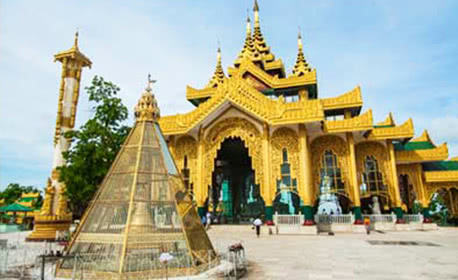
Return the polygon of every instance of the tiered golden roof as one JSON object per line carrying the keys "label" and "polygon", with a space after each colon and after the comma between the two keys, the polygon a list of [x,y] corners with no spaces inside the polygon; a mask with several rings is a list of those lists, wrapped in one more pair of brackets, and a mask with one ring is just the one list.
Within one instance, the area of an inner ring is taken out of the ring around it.
{"label": "tiered golden roof", "polygon": [[223,83],[225,78],[226,78],[221,62],[221,50],[218,46],[217,55],[217,62],[214,74],[213,75],[206,87],[207,88],[214,88],[218,86],[219,84]]}
{"label": "tiered golden roof", "polygon": [[260,59],[260,55],[256,48],[255,48],[253,40],[251,33],[251,22],[249,17],[247,17],[246,28],[246,34],[245,41],[243,47],[238,56],[238,57],[234,63],[235,66],[239,66],[242,60],[246,58],[254,61]]}
{"label": "tiered golden roof", "polygon": [[[309,65],[305,57],[302,36],[298,34],[298,50],[296,62],[290,75],[286,77],[277,70],[284,69],[281,60],[276,60],[265,40],[260,28],[259,11],[259,4],[254,0],[254,30],[252,34],[250,18],[247,19],[246,34],[244,45],[233,67],[228,67],[228,78],[225,77],[220,62],[220,53],[218,53],[217,67],[208,85],[202,89],[196,89],[190,86],[186,87],[186,98],[198,107],[190,113],[162,117],[159,121],[165,134],[170,135],[186,133],[200,124],[208,117],[225,104],[235,105],[241,110],[255,116],[268,125],[280,125],[321,121],[323,131],[329,133],[337,133],[355,131],[365,131],[364,136],[369,140],[395,140],[406,141],[414,136],[413,121],[410,119],[402,125],[396,126],[391,113],[384,121],[374,125],[371,110],[359,116],[363,104],[360,86],[356,87],[350,91],[335,97],[318,99],[317,94],[317,77],[316,70]],[[286,101],[287,92],[295,92],[300,98],[293,102]],[[327,116],[343,115],[347,117],[343,120],[327,120]],[[272,68],[268,68],[273,65],[278,65]]]}
{"label": "tiered golden roof", "polygon": [[306,61],[303,51],[303,46],[301,34],[299,32],[298,37],[298,52],[296,62],[294,67],[291,73],[295,76],[300,76],[304,75],[308,72],[309,72],[313,71]]}
{"label": "tiered golden roof", "polygon": [[81,67],[83,67],[87,66],[90,68],[92,64],[92,62],[79,50],[78,45],[78,32],[76,32],[73,47],[66,51],[60,52],[54,56],[54,60],[57,61],[63,62],[65,58],[69,58],[74,59],[81,63]]}

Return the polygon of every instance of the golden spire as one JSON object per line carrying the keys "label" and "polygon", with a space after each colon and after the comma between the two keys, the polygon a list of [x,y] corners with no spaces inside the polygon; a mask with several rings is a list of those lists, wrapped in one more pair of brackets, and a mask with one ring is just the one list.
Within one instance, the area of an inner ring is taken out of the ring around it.
{"label": "golden spire", "polygon": [[160,116],[160,111],[158,107],[157,102],[153,93],[152,92],[152,84],[156,82],[156,80],[152,80],[150,74],[148,74],[148,81],[147,86],[141,97],[138,102],[138,103],[135,107],[135,116],[137,122],[146,121],[151,121],[156,122]]}
{"label": "golden spire", "polygon": [[298,52],[296,62],[292,72],[294,76],[301,76],[305,74],[307,72],[311,72],[312,69],[310,67],[306,61],[305,58],[303,51],[303,47],[302,38],[299,30],[298,37]]}
{"label": "golden spire", "polygon": [[240,64],[242,59],[245,58],[253,59],[259,56],[259,54],[257,53],[253,43],[253,40],[251,34],[251,22],[249,16],[247,16],[246,34],[246,38],[242,49],[238,56],[238,58],[235,62],[236,66]]}
{"label": "golden spire", "polygon": [[259,6],[257,2],[257,0],[255,0],[254,3],[253,9],[254,13],[254,18],[255,22],[254,23],[253,40],[254,46],[256,50],[257,51],[263,55],[271,54],[270,53],[270,49],[264,39],[260,28],[259,13]]}
{"label": "golden spire", "polygon": [[207,88],[213,88],[218,86],[218,84],[223,83],[225,78],[225,74],[221,63],[221,52],[220,47],[218,47],[217,54],[217,61],[216,68],[212,77],[206,87]]}
{"label": "golden spire", "polygon": [[255,0],[254,3],[253,12],[254,10],[255,25],[259,26],[259,7],[257,1],[258,0]]}

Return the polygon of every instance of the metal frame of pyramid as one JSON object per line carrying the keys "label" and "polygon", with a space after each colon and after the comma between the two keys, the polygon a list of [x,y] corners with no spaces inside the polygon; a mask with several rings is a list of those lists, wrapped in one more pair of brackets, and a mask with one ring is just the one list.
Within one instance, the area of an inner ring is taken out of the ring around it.
{"label": "metal frame of pyramid", "polygon": [[[84,272],[84,279],[148,279],[162,277],[166,268],[168,276],[180,276],[196,274],[205,270],[212,264],[218,261],[215,251],[207,235],[170,153],[157,121],[159,117],[159,110],[151,88],[151,79],[135,110],[136,122],[100,187],[83,216],[82,220],[69,245],[67,254],[75,257],[65,259],[58,264],[57,277],[71,278],[76,268]],[[166,252],[174,256],[165,268],[159,259],[160,255]]]}

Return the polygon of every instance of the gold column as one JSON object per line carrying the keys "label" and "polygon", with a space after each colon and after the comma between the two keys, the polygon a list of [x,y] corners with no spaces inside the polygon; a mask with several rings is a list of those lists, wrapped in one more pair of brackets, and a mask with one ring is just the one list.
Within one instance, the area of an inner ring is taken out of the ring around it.
{"label": "gold column", "polygon": [[397,173],[396,162],[395,155],[394,146],[391,140],[387,140],[387,148],[388,146],[391,174],[393,185],[395,196],[395,207],[397,208],[401,208],[402,204],[399,187],[399,183]]}
{"label": "gold column", "polygon": [[[194,190],[196,200],[198,208],[200,209],[204,207],[206,190],[207,186],[204,186],[205,181],[203,177],[204,175],[204,136],[203,129],[204,128],[200,127],[198,132],[197,143],[197,171],[196,182]],[[203,210],[198,210],[201,211]]]}
{"label": "gold column", "polygon": [[44,202],[39,214],[34,216],[34,231],[25,239],[36,241],[55,240],[57,231],[63,231],[68,230],[72,221],[72,214],[68,209],[65,183],[59,181],[59,174],[58,167],[66,165],[63,153],[69,150],[71,139],[63,135],[64,133],[72,130],[75,123],[79,93],[82,69],[85,67],[91,67],[92,63],[85,55],[81,53],[78,47],[78,33],[76,33],[74,44],[71,49],[59,53],[54,56],[54,60],[62,63],[62,72],[59,90],[57,114],[56,119],[56,125],[54,133],[54,154],[51,174],[45,194]]}
{"label": "gold column", "polygon": [[429,204],[429,199],[427,196],[427,192],[426,192],[422,174],[423,170],[422,169],[421,164],[416,164],[415,167],[415,172],[417,177],[418,187],[419,192],[418,195],[420,199],[421,205],[424,208],[428,208]]}
{"label": "gold column", "polygon": [[263,194],[263,198],[265,203],[265,220],[267,225],[273,225],[273,203],[275,192],[274,187],[273,189],[274,184],[272,183],[271,172],[270,139],[270,130],[268,124],[264,123],[263,128],[262,143],[263,157],[264,165],[263,163],[264,175],[263,182],[264,186],[261,186],[261,194]]}
{"label": "gold column", "polygon": [[308,137],[306,128],[304,124],[299,124],[299,156],[300,174],[299,179],[303,178],[300,183],[299,193],[300,193],[304,204],[301,208],[301,210],[304,215],[304,225],[309,226],[314,224],[313,219],[313,206],[315,201],[314,196],[314,190],[312,168],[312,162],[310,148],[308,141]]}
{"label": "gold column", "polygon": [[360,207],[361,205],[360,200],[360,196],[358,182],[356,161],[354,137],[352,132],[347,132],[346,135],[348,145],[349,149],[349,160],[350,168],[349,167],[350,186],[352,191],[352,195],[351,193],[353,199],[354,207]]}
{"label": "gold column", "polygon": [[304,205],[312,206],[314,202],[313,193],[313,182],[311,160],[311,156],[310,149],[308,141],[308,137],[306,128],[304,124],[299,124],[299,147],[300,151],[299,154],[300,174],[301,174],[300,178],[303,178],[302,183],[299,189],[299,192],[303,201]]}
{"label": "gold column", "polygon": [[263,198],[265,202],[266,206],[272,206],[273,201],[274,191],[272,187],[271,176],[271,168],[270,145],[270,129],[268,124],[264,124],[263,128],[262,147],[264,164],[263,165],[264,172],[263,185],[261,189],[263,194]]}

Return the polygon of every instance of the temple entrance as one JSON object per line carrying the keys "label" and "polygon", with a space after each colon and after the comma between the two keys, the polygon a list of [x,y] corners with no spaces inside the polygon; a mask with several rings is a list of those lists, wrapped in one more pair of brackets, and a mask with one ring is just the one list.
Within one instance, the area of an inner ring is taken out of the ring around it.
{"label": "temple entrance", "polygon": [[251,159],[245,146],[243,141],[238,138],[229,138],[224,140],[214,162],[215,166],[215,170],[212,175],[212,185],[209,190],[208,209],[211,212],[215,222],[220,223],[241,223],[250,222],[255,217],[264,213],[264,202],[260,194],[259,185],[255,185],[254,174]]}
{"label": "temple entrance", "polygon": [[409,177],[409,175],[400,175],[399,178],[399,184],[400,194],[402,202],[402,209],[407,213],[411,214],[415,214],[421,212],[421,207],[418,202],[416,204],[416,194],[413,186],[411,181]]}

